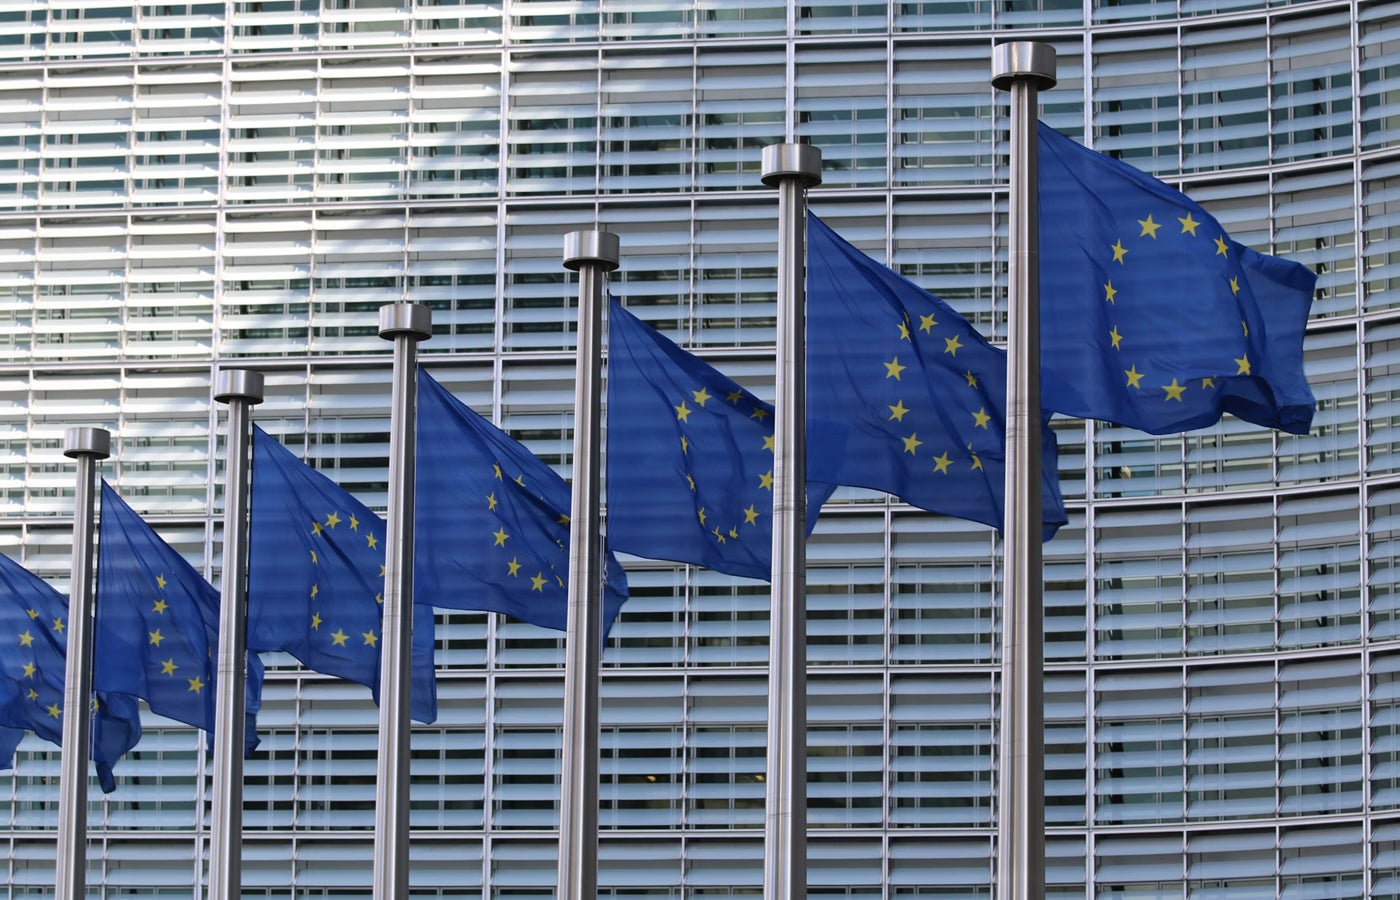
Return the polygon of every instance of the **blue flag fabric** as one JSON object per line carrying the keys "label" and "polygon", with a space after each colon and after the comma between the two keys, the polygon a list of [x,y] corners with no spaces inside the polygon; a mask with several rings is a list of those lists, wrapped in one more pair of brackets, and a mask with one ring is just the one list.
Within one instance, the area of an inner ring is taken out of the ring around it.
{"label": "blue flag fabric", "polygon": [[[919,508],[1000,528],[1004,519],[1006,352],[991,345],[951,307],[851,246],[811,213],[808,217],[808,474],[811,481],[871,488],[892,494]],[[1067,520],[1057,478],[1057,443],[1047,422],[1042,431],[1044,537],[1048,540]]]}
{"label": "blue flag fabric", "polygon": [[[94,649],[94,682],[106,690],[144,699],[154,713],[209,731],[212,740],[215,716],[220,594],[104,481],[102,488]],[[250,656],[247,676],[245,754],[257,747],[255,716],[260,704],[263,668],[256,656]]]}
{"label": "blue flag fabric", "polygon": [[19,744],[22,740],[25,732],[19,729],[0,727],[0,771],[13,769],[15,753]]}
{"label": "blue flag fabric", "polygon": [[[248,642],[250,651],[290,653],[310,669],[367,685],[378,703],[380,674],[385,525],[382,519],[334,482],[301,461],[273,438],[255,426],[251,498]],[[411,678],[411,717],[421,722],[433,722],[437,714],[433,612],[429,606],[414,609]]]}
{"label": "blue flag fabric", "polygon": [[1217,221],[1184,194],[1125,164],[1084,147],[1040,124],[1038,160],[1043,407],[1069,415],[1110,421],[1159,435],[1210,426],[1226,411],[1253,423],[1301,435],[1309,430],[1315,402],[1302,368],[1302,340],[1317,276],[1301,264],[1260,254],[1232,241]]}
{"label": "blue flag fabric", "polygon": [[[419,370],[415,542],[415,594],[417,603],[455,609],[495,611],[545,628],[567,629],[568,531],[572,497],[567,483],[529,450],[462,403],[424,371]],[[603,626],[607,632],[627,597],[626,574],[609,552],[604,563]]]}
{"label": "blue flag fabric", "polygon": [[[67,600],[48,584],[8,558],[0,554],[0,688],[0,727],[28,730],[57,745],[61,744],[67,631]],[[109,793],[116,787],[112,769],[118,759],[138,743],[141,732],[139,706],[133,697],[103,691],[96,693],[90,752],[103,790]]]}
{"label": "blue flag fabric", "polygon": [[[677,346],[613,300],[610,305],[608,383],[608,539],[610,548],[639,556],[697,564],[723,573],[771,580],[774,428],[774,409],[708,364]],[[807,500],[809,533],[833,486],[809,483]]]}

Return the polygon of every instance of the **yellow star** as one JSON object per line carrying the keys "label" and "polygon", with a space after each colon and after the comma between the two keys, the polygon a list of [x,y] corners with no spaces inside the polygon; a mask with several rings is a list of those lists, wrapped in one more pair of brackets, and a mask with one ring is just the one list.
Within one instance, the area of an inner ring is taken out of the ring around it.
{"label": "yellow star", "polygon": [[386,574],[386,568],[384,564],[380,564],[378,568],[379,569],[377,578],[384,578]]}
{"label": "yellow star", "polygon": [[975,421],[975,426],[985,429],[989,429],[990,415],[985,412],[985,406],[972,414]]}
{"label": "yellow star", "polygon": [[1146,236],[1156,239],[1156,231],[1160,228],[1160,224],[1154,222],[1151,214],[1144,220],[1137,220],[1142,229],[1140,236]]}
{"label": "yellow star", "polygon": [[1139,388],[1143,374],[1137,372],[1135,364],[1128,370],[1124,370],[1127,377],[1127,385],[1131,387]]}
{"label": "yellow star", "polygon": [[162,674],[172,676],[179,667],[174,662],[173,657],[162,662]]}
{"label": "yellow star", "polygon": [[949,338],[945,338],[945,353],[956,356],[957,350],[962,347],[959,338],[956,334]]}
{"label": "yellow star", "polygon": [[319,593],[319,587],[317,584],[313,584],[310,591],[310,599],[316,599]]}
{"label": "yellow star", "polygon": [[1241,290],[1238,277],[1234,276],[1229,279],[1229,282],[1233,295],[1238,295]]}
{"label": "yellow star", "polygon": [[28,699],[33,700],[37,700],[39,696],[38,692],[31,687],[27,692]]}
{"label": "yellow star", "polygon": [[901,340],[910,340],[910,334],[908,326],[905,322],[899,322],[898,327]]}
{"label": "yellow star", "polygon": [[963,374],[969,386],[974,388],[978,387],[978,381],[974,374],[969,370]]}
{"label": "yellow star", "polygon": [[933,326],[938,324],[933,314],[920,315],[920,330],[926,333],[930,332]]}
{"label": "yellow star", "polygon": [[205,685],[201,677],[197,676],[195,678],[187,679],[190,692],[201,693],[202,689]]}
{"label": "yellow star", "polygon": [[904,448],[905,452],[912,454],[916,454],[916,448],[924,442],[917,440],[917,433],[914,433],[909,436],[903,437]]}
{"label": "yellow star", "polygon": [[1247,321],[1242,320],[1241,322],[1244,336],[1247,337],[1249,336],[1249,329]]}
{"label": "yellow star", "polygon": [[775,435],[765,435],[763,439],[763,449],[771,452],[775,452]]}
{"label": "yellow star", "polygon": [[891,362],[883,363],[887,370],[886,378],[893,378],[896,380],[901,380],[901,372],[907,368],[907,367],[899,363],[898,357],[896,355]]}
{"label": "yellow star", "polygon": [[933,457],[936,467],[934,472],[947,474],[952,461],[946,451],[938,457]]}
{"label": "yellow star", "polygon": [[755,525],[759,515],[752,504],[744,510],[745,518],[745,524]]}
{"label": "yellow star", "polygon": [[23,672],[26,677],[33,678],[37,671],[36,665],[31,662],[27,662],[23,667]]}
{"label": "yellow star", "polygon": [[683,400],[682,405],[674,407],[679,421],[688,421],[688,417],[691,412],[691,410]]}
{"label": "yellow star", "polygon": [[1216,255],[1224,256],[1228,258],[1228,247],[1222,236],[1215,239],[1216,247]]}
{"label": "yellow star", "polygon": [[316,536],[322,535],[323,531],[322,527],[319,522],[313,522],[312,527],[313,535]]}
{"label": "yellow star", "polygon": [[1117,289],[1112,285],[1111,280],[1105,284],[1106,301],[1116,305],[1116,299]]}
{"label": "yellow star", "polygon": [[739,535],[738,534],[738,530],[735,528],[731,528],[728,533],[729,537],[732,539],[737,539]]}
{"label": "yellow star", "polygon": [[564,588],[566,585],[565,581],[561,577],[556,574],[555,579],[557,584],[560,588]]}
{"label": "yellow star", "polygon": [[1184,218],[1177,217],[1182,226],[1181,233],[1189,233],[1193,236],[1196,236],[1196,229],[1201,223],[1197,222],[1188,211],[1188,215]]}
{"label": "yellow star", "polygon": [[357,531],[359,522],[356,517],[352,514],[349,520],[350,527],[352,531]]}
{"label": "yellow star", "polygon": [[503,476],[502,471],[498,463],[493,463],[493,469],[494,475],[497,480],[503,480]]}
{"label": "yellow star", "polygon": [[377,592],[374,597],[374,599],[377,605],[382,605],[383,603],[382,592]]}
{"label": "yellow star", "polygon": [[517,576],[521,566],[518,561],[518,557],[514,557],[511,561],[508,562],[508,575],[513,576]]}
{"label": "yellow star", "polygon": [[509,537],[502,526],[498,531],[494,532],[495,542],[493,546],[504,546],[506,541]]}
{"label": "yellow star", "polygon": [[547,583],[547,579],[543,577],[542,572],[538,572],[537,575],[531,578],[532,586],[532,590],[538,592],[542,593],[544,584]]}
{"label": "yellow star", "polygon": [[333,529],[339,524],[341,520],[336,512],[332,511],[328,516],[325,523],[326,527]]}
{"label": "yellow star", "polygon": [[760,406],[755,406],[750,417],[758,420],[761,422],[766,420],[769,414],[767,410]]}
{"label": "yellow star", "polygon": [[498,502],[496,497],[495,497],[493,493],[487,495],[488,510],[493,511],[496,509]]}
{"label": "yellow star", "polygon": [[683,435],[681,438],[681,447],[683,454],[688,452],[689,444],[688,438]]}
{"label": "yellow star", "polygon": [[572,520],[568,514],[560,513],[556,521],[560,525],[568,526]]}
{"label": "yellow star", "polygon": [[698,517],[700,524],[705,525],[707,518],[707,512],[702,506],[698,511]]}
{"label": "yellow star", "polygon": [[1202,378],[1202,383],[1201,385],[1202,389],[1208,389],[1215,388],[1216,386],[1214,379],[1210,377]]}
{"label": "yellow star", "polygon": [[[984,470],[981,460],[975,452],[971,452],[971,457],[972,461],[971,468],[974,470]],[[968,450],[973,451],[972,445],[968,444]]]}
{"label": "yellow star", "polygon": [[22,646],[33,646],[33,636],[30,631],[26,630],[26,631],[18,635],[20,644]]}
{"label": "yellow star", "polygon": [[320,617],[319,613],[314,613],[311,622],[311,628],[314,630],[318,630],[323,621],[322,617]]}
{"label": "yellow star", "polygon": [[362,633],[363,643],[367,646],[377,646],[378,637],[373,630]]}
{"label": "yellow star", "polygon": [[1113,349],[1122,349],[1120,348],[1122,337],[1115,325],[1110,334]]}
{"label": "yellow star", "polygon": [[697,490],[696,484],[693,476],[688,473],[685,476],[691,491],[694,492]]}
{"label": "yellow star", "polygon": [[158,628],[156,630],[148,633],[149,643],[158,647],[165,637]]}
{"label": "yellow star", "polygon": [[737,405],[740,400],[743,399],[743,392],[740,388],[731,392],[726,395],[729,402],[734,405]]}
{"label": "yellow star", "polygon": [[1246,375],[1251,374],[1251,365],[1246,353],[1246,355],[1241,358],[1234,359],[1238,366],[1237,375],[1242,374]]}
{"label": "yellow star", "polygon": [[53,620],[53,629],[60,634],[63,632],[65,626],[63,621],[60,617]]}
{"label": "yellow star", "polygon": [[1182,396],[1187,387],[1181,384],[1174,378],[1172,383],[1162,387],[1166,392],[1165,400],[1175,400],[1182,403]]}
{"label": "yellow star", "polygon": [[315,550],[310,550],[311,561],[313,565],[318,564],[318,558],[317,554]]}
{"label": "yellow star", "polygon": [[372,533],[366,535],[367,545],[368,549],[377,549],[378,541],[377,537]]}
{"label": "yellow star", "polygon": [[335,630],[331,635],[333,642],[333,646],[345,646],[348,639],[348,635],[340,629]]}
{"label": "yellow star", "polygon": [[523,477],[523,473],[517,475],[514,479],[515,483],[524,488],[525,484]]}
{"label": "yellow star", "polygon": [[27,609],[26,612],[31,620],[36,620],[40,614],[36,610],[32,609]]}
{"label": "yellow star", "polygon": [[158,587],[162,590],[167,586],[167,582],[163,575],[158,575],[156,580]]}
{"label": "yellow star", "polygon": [[760,475],[760,488],[770,490],[771,492],[773,484],[773,475],[771,469],[769,471]]}
{"label": "yellow star", "polygon": [[911,410],[904,406],[901,399],[894,405],[888,407],[891,413],[888,419],[902,422],[903,417]]}
{"label": "yellow star", "polygon": [[56,719],[60,718],[61,712],[60,706],[56,702],[48,707],[47,708],[47,712],[49,716]]}
{"label": "yellow star", "polygon": [[1128,250],[1121,245],[1121,239],[1118,239],[1112,247],[1113,253],[1113,261],[1117,262],[1121,265],[1125,264],[1125,257]]}
{"label": "yellow star", "polygon": [[699,406],[703,408],[706,402],[713,397],[703,387],[698,391],[691,392],[693,397]]}

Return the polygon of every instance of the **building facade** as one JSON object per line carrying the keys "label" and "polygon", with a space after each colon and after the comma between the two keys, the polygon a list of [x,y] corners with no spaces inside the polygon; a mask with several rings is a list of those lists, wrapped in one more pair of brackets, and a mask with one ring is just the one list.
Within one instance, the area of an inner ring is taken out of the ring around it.
{"label": "building facade", "polygon": [[[376,336],[378,306],[404,298],[433,308],[435,337],[420,346],[424,364],[445,385],[563,471],[570,459],[574,285],[560,263],[564,233],[597,226],[620,234],[623,258],[609,288],[633,310],[759,393],[772,396],[777,199],[759,180],[760,146],[793,138],[822,148],[826,170],[810,206],[849,240],[946,299],[993,339],[1005,337],[1006,101],[989,86],[991,46],[1008,38],[1047,41],[1059,52],[1059,86],[1042,95],[1044,118],[1057,129],[1184,188],[1245,244],[1303,261],[1321,274],[1305,355],[1319,410],[1308,436],[1277,435],[1230,419],[1208,430],[1164,438],[1079,420],[1056,421],[1069,523],[1045,549],[1048,875],[1051,896],[1229,900],[1400,897],[1400,2],[1379,0],[806,0],[3,0],[0,32],[0,550],[66,589],[73,471],[59,450],[67,426],[102,425],[115,433],[104,476],[177,547],[217,580],[222,493],[210,369],[237,363],[265,372],[268,396],[255,421],[369,504],[383,509],[387,475],[389,345]],[[811,894],[865,899],[989,897],[994,889],[1000,554],[995,532],[847,489],[824,512],[809,553]],[[768,586],[683,566],[629,559],[632,596],[604,653],[600,876],[603,897],[723,897],[761,890]],[[561,635],[484,614],[439,614],[440,720],[412,734],[413,897],[523,900],[553,895],[561,734]],[[270,657],[260,752],[248,764],[244,877],[249,897],[368,897],[377,715],[366,691]],[[198,897],[210,768],[197,732],[152,718],[113,795],[93,795],[91,886],[97,896]],[[52,892],[57,752],[29,737],[0,787],[0,897],[40,897]]]}

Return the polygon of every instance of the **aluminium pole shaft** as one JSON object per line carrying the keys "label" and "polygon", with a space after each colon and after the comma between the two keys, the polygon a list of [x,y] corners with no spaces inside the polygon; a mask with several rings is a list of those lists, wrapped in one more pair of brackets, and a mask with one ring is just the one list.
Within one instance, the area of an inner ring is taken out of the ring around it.
{"label": "aluminium pole shaft", "polygon": [[806,228],[806,189],[821,182],[821,150],[803,144],[780,144],[763,148],[762,181],[779,189],[778,232],[778,289],[771,603],[770,632],[768,730],[765,811],[764,900],[800,900],[805,897],[807,882],[806,748],[807,738],[805,576],[806,531],[805,374],[806,365],[805,266]]}
{"label": "aluminium pole shaft", "polygon": [[599,675],[602,635],[601,601],[603,573],[600,503],[601,389],[603,274],[618,267],[619,238],[607,231],[577,231],[565,235],[563,266],[578,272],[579,295],[568,590],[557,898],[561,900],[595,900],[597,893],[599,742]]}
{"label": "aluminium pole shaft", "polygon": [[994,47],[992,85],[1010,92],[1010,189],[1006,486],[1005,495],[999,810],[998,900],[1042,900],[1045,891],[1044,778],[1042,496],[1039,324],[1039,281],[1037,171],[1037,93],[1055,84],[1055,51],[1050,45],[1019,41]]}
{"label": "aluminium pole shaft", "polygon": [[215,720],[215,738],[210,845],[209,900],[235,900],[241,896],[241,854],[246,700],[247,626],[251,425],[251,407],[263,401],[264,376],[249,370],[221,370],[215,378],[214,399],[229,406],[226,452],[222,575]]}
{"label": "aluminium pole shaft", "polygon": [[376,900],[408,900],[410,719],[413,604],[413,561],[417,395],[417,342],[431,337],[431,311],[423,305],[396,303],[379,307],[379,336],[393,342],[393,370],[383,606],[375,828],[372,897]]}
{"label": "aluminium pole shaft", "polygon": [[68,633],[66,649],[55,892],[57,900],[83,900],[85,893],[87,837],[88,763],[90,759],[94,591],[95,529],[94,518],[98,461],[110,456],[110,433],[102,428],[74,427],[65,433],[64,455],[77,461]]}

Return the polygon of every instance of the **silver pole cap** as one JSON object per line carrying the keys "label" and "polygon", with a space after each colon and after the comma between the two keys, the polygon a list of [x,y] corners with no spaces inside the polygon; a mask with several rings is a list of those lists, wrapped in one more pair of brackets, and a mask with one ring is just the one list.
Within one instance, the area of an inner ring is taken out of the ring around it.
{"label": "silver pole cap", "polygon": [[111,434],[107,429],[88,426],[76,426],[68,429],[65,434],[63,451],[65,456],[71,458],[90,456],[96,459],[105,459],[110,456]]}
{"label": "silver pole cap", "polygon": [[259,371],[238,369],[223,369],[216,372],[214,386],[214,399],[219,402],[227,403],[237,400],[244,400],[253,405],[261,403],[264,399],[264,376]]}
{"label": "silver pole cap", "polygon": [[616,270],[619,264],[619,237],[615,233],[597,230],[569,232],[564,236],[563,265],[568,269],[576,271],[586,264],[594,264],[606,271]]}
{"label": "silver pole cap", "polygon": [[807,144],[783,143],[763,147],[761,177],[765,185],[775,186],[787,178],[800,178],[804,187],[812,187],[821,184],[822,154],[819,148]]}
{"label": "silver pole cap", "polygon": [[419,340],[431,338],[431,310],[420,304],[400,303],[382,305],[379,310],[379,337],[390,341],[402,334]]}
{"label": "silver pole cap", "polygon": [[996,89],[1009,90],[1018,79],[1031,79],[1038,90],[1048,90],[1056,85],[1056,52],[1053,46],[1043,43],[1024,41],[999,44],[993,48],[991,82]]}

